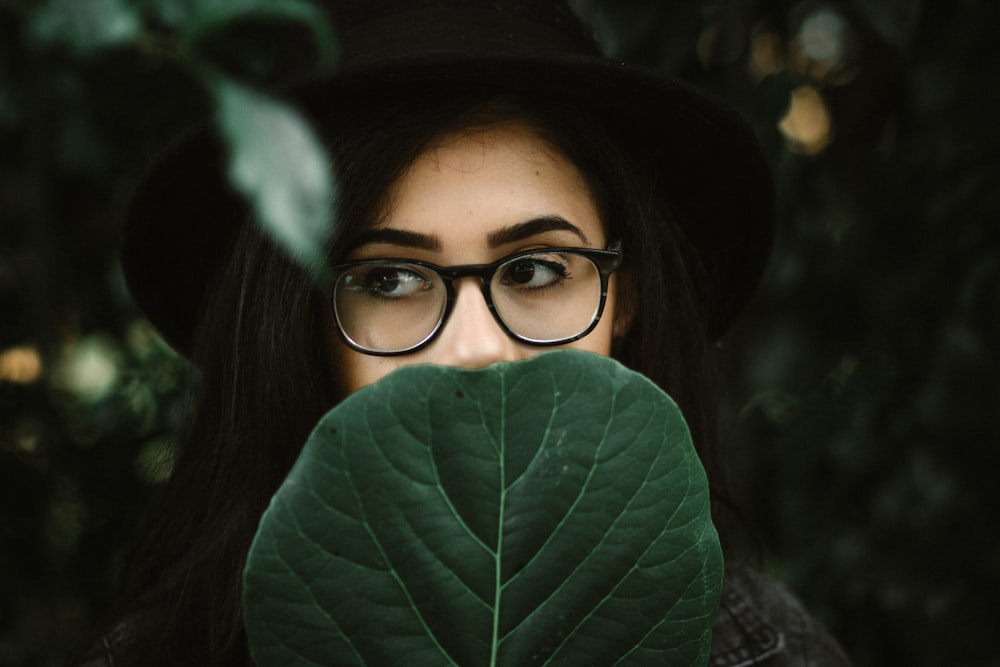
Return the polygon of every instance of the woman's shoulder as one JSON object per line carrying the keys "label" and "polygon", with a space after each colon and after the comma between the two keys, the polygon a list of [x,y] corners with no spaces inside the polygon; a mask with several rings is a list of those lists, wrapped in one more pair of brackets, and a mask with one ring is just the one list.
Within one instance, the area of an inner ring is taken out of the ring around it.
{"label": "woman's shoulder", "polygon": [[74,654],[67,664],[73,667],[131,667],[141,665],[148,667],[151,663],[148,643],[159,637],[158,629],[164,614],[147,609],[130,612],[118,620],[100,635],[88,642]]}
{"label": "woman's shoulder", "polygon": [[722,596],[713,627],[710,667],[741,667],[745,665],[766,665],[770,667],[847,667],[852,664],[842,649],[821,623],[808,614],[798,599],[782,585],[762,574],[740,565],[727,564]]}
{"label": "woman's shoulder", "polygon": [[84,649],[73,656],[69,663],[75,667],[116,667],[122,664],[121,655],[128,652],[135,642],[135,633],[140,621],[134,617],[119,622],[112,628],[89,643]]}

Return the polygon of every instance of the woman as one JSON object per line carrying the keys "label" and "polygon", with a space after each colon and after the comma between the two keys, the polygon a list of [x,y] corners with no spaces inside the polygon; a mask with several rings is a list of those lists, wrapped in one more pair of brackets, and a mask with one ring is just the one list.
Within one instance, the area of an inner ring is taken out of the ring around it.
{"label": "woman", "polygon": [[[650,378],[679,402],[719,499],[724,497],[714,454],[705,355],[747,301],[767,259],[773,185],[749,128],[717,102],[657,74],[606,61],[561,1],[449,2],[336,2],[330,7],[344,44],[337,72],[292,89],[335,156],[339,193],[336,230],[328,255],[338,281],[325,292],[248,223],[246,208],[224,183],[223,152],[207,134],[191,136],[155,165],[133,200],[122,258],[131,291],[150,319],[202,371],[201,393],[170,488],[150,514],[130,554],[124,584],[124,615],[84,664],[250,664],[240,614],[240,573],[257,521],[319,417],[349,393],[408,363],[431,363],[477,367],[565,345],[611,356]],[[712,664],[816,664],[847,664],[837,646],[780,587],[741,568],[730,568],[714,632]],[[581,286],[582,317],[574,310],[528,312],[507,297],[521,289],[544,289],[570,276]],[[371,303],[414,293],[445,294],[449,275],[454,299],[382,320]],[[606,286],[603,312],[592,304]]]}

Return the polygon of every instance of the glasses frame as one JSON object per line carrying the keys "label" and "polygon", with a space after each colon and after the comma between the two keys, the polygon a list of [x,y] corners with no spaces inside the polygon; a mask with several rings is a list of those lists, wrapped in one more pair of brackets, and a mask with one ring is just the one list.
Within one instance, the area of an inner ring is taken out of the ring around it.
{"label": "glasses frame", "polygon": [[[424,261],[405,258],[375,258],[339,264],[330,268],[328,296],[331,314],[339,336],[347,346],[356,351],[373,356],[400,356],[416,352],[434,340],[445,326],[453,310],[456,299],[455,280],[468,277],[479,278],[482,295],[493,318],[502,330],[513,339],[526,344],[539,347],[548,347],[566,344],[583,338],[597,326],[604,312],[610,275],[620,268],[623,254],[619,243],[615,243],[605,249],[570,247],[542,247],[517,252],[487,264],[458,265],[445,267]],[[436,324],[424,338],[412,346],[399,351],[385,351],[373,350],[360,345],[351,339],[344,330],[337,312],[335,293],[336,287],[344,273],[361,266],[394,263],[418,266],[435,272],[444,282],[446,294],[445,307]],[[522,257],[549,253],[575,254],[590,260],[596,267],[600,276],[601,290],[599,304],[590,324],[581,332],[573,336],[550,341],[539,341],[521,336],[510,329],[502,319],[495,307],[491,292],[492,279],[500,267]]]}

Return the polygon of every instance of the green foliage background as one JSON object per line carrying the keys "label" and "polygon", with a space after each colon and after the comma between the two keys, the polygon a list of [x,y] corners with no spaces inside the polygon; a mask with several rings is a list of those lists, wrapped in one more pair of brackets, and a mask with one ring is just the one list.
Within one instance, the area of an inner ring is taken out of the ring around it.
{"label": "green foliage background", "polygon": [[[751,120],[767,147],[780,186],[779,237],[759,299],[722,349],[729,361],[722,424],[744,507],[763,546],[765,568],[792,586],[829,625],[861,665],[1000,665],[990,644],[992,604],[1000,595],[1000,496],[993,478],[1000,467],[1000,443],[993,426],[1000,395],[1000,163],[999,8],[992,0],[729,0],[670,2],[659,0],[578,0],[610,52],[656,65],[726,97]],[[0,0],[0,665],[54,666],[109,607],[117,551],[149,495],[166,478],[190,373],[138,317],[123,287],[116,261],[119,217],[142,167],[171,134],[213,111],[208,71],[258,88],[323,57],[313,15],[250,10],[283,3],[245,0],[228,4],[247,10],[193,23],[192,7],[221,7],[215,0]],[[803,85],[825,103],[831,126],[828,145],[811,156],[794,149],[778,125]],[[843,49],[823,63],[832,41]],[[304,55],[290,46],[318,44]]]}

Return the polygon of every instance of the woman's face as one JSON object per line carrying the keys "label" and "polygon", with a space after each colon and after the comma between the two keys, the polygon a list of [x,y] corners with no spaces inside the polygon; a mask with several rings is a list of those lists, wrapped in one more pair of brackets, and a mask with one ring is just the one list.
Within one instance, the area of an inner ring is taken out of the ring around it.
{"label": "woman's face", "polygon": [[[378,224],[362,235],[361,241],[349,254],[346,261],[380,258],[402,258],[429,262],[441,266],[487,264],[522,250],[562,246],[604,249],[608,242],[595,202],[579,170],[551,146],[518,124],[505,125],[448,135],[416,160],[389,192],[389,207]],[[424,363],[475,368],[501,361],[522,360],[549,349],[521,343],[507,335],[493,318],[482,295],[480,279],[466,276],[455,281],[456,299],[449,319],[430,344],[408,355],[388,357],[367,355],[349,348],[337,336],[331,321],[328,338],[343,390],[348,393],[372,383],[403,365]],[[608,355],[615,330],[615,275],[611,276],[604,315],[594,330],[584,338],[561,346]]]}

